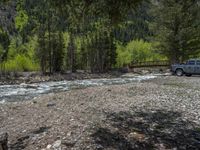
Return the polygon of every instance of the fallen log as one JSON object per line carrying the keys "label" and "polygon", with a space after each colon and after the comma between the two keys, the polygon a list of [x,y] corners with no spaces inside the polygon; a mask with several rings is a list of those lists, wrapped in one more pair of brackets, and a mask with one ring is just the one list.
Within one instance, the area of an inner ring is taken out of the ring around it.
{"label": "fallen log", "polygon": [[8,134],[6,133],[0,133],[0,150],[8,150]]}

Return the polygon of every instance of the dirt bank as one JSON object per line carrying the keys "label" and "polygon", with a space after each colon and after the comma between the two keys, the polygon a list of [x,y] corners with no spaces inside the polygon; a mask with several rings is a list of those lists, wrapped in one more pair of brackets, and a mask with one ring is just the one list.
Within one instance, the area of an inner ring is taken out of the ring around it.
{"label": "dirt bank", "polygon": [[[95,79],[104,78],[117,78],[129,72],[126,70],[124,71],[122,67],[122,69],[118,69],[105,73],[89,73],[91,72],[80,70],[76,72],[78,73],[57,73],[50,75],[44,75],[39,72],[23,72],[9,73],[5,75],[1,75],[1,72],[0,75],[0,85],[6,85],[26,83],[26,84],[43,82],[54,81],[73,80]],[[152,73],[168,73],[170,72],[169,69],[163,68],[155,68],[151,69],[139,68],[138,69],[130,70],[130,73],[132,73],[140,75],[144,75]]]}
{"label": "dirt bank", "polygon": [[24,83],[28,84],[33,83],[38,83],[42,82],[55,81],[72,80],[78,80],[89,79],[106,78],[113,78],[118,77],[123,74],[119,72],[114,72],[99,74],[95,74],[83,72],[75,73],[58,74],[48,75],[42,75],[41,73],[35,72],[22,72],[20,73],[12,74],[12,73],[8,75],[4,76],[0,76],[0,85],[4,85],[19,84]]}

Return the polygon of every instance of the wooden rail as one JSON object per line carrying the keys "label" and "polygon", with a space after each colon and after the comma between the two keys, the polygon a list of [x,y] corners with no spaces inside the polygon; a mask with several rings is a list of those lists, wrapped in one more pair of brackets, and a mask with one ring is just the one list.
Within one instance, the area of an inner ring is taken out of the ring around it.
{"label": "wooden rail", "polygon": [[161,60],[163,61],[152,61],[138,62],[132,62],[129,66],[129,68],[136,68],[151,67],[166,67],[170,66],[170,62],[166,60]]}

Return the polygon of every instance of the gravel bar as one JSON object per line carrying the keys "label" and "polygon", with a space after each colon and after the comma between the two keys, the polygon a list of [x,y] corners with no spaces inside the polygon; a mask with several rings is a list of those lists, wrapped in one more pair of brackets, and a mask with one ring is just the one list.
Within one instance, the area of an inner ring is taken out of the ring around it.
{"label": "gravel bar", "polygon": [[91,87],[84,89],[79,89],[61,93],[50,94],[44,95],[31,101],[27,101],[11,103],[0,104],[0,132],[7,132],[9,136],[9,146],[11,150],[97,150],[137,150],[150,149],[167,150],[171,149],[176,150],[185,150],[200,149],[200,77],[189,77],[161,76],[155,79],[135,83],[120,85],[114,85],[98,87]]}

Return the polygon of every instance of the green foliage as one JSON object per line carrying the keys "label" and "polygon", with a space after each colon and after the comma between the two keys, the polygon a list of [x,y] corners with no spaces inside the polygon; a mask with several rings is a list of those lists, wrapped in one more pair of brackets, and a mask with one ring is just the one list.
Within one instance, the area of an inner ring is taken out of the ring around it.
{"label": "green foliage", "polygon": [[130,41],[132,42],[128,43],[127,47],[126,47],[128,51],[132,54],[132,60],[136,62],[141,61],[152,61],[158,59],[159,59],[157,54],[155,54],[152,48],[152,44],[148,42],[144,42],[143,40],[136,40],[134,41]]}
{"label": "green foliage", "polygon": [[[4,53],[4,49],[2,45],[0,43],[0,56],[1,58]],[[1,59],[0,63],[2,61]]]}
{"label": "green foliage", "polygon": [[5,60],[6,62],[8,52],[8,48],[10,43],[10,41],[8,33],[4,31],[0,28],[0,63],[4,62]]}
{"label": "green foliage", "polygon": [[64,43],[63,35],[60,31],[60,33],[54,35],[53,39],[52,40],[53,56],[52,60],[53,66],[53,72],[60,72],[65,68],[61,68],[63,67],[64,51],[65,46]]}
{"label": "green foliage", "polygon": [[87,39],[84,39],[87,37],[82,37],[84,38],[80,39],[77,47],[78,51],[78,55],[77,53],[78,59],[77,64],[80,68],[81,69],[85,69],[83,70],[89,69],[89,61],[88,63],[89,57],[89,53],[87,47],[88,46],[87,43],[88,45],[87,41],[88,43]]}
{"label": "green foliage", "polygon": [[186,0],[182,1],[172,0],[161,0],[160,2],[156,4],[154,11],[155,20],[154,29],[154,30],[156,37],[157,42],[159,43],[157,48],[159,49],[160,53],[164,54],[166,56],[173,62],[181,62],[186,60],[192,56],[192,57],[196,55],[200,52],[200,23],[199,25],[200,15],[199,17],[200,9],[197,0]]}
{"label": "green foliage", "polygon": [[18,29],[20,32],[23,31],[24,27],[28,24],[28,16],[26,12],[27,11],[21,10],[20,11],[19,10],[15,19],[15,23],[16,29]]}
{"label": "green foliage", "polygon": [[112,68],[116,63],[116,47],[114,41],[114,39],[111,33],[107,31],[102,32],[98,33],[93,37],[92,36],[91,40],[88,45],[89,55],[88,53],[90,67],[92,72],[105,72]]}
{"label": "green foliage", "polygon": [[3,71],[7,71],[5,72],[12,71],[35,71],[39,70],[39,66],[36,58],[35,57],[35,53],[36,39],[38,38],[34,37],[31,39],[30,39],[28,43],[22,44],[19,41],[19,39],[15,38],[12,39],[9,46],[8,51],[8,59],[1,64],[3,66],[4,66]]}
{"label": "green foliage", "polygon": [[137,8],[135,7],[143,1],[141,0],[100,0],[96,1],[88,0],[49,0],[50,4],[55,7],[59,9],[62,13],[63,9],[66,9],[65,12],[68,12],[69,18],[71,24],[75,24],[79,23],[84,20],[83,17],[83,16],[87,14],[90,16],[95,16],[95,18],[98,18],[103,16],[105,17],[106,16],[112,24],[115,24],[119,22],[124,19],[124,18],[130,10],[130,9]]}
{"label": "green foliage", "polygon": [[132,60],[132,56],[130,52],[127,50],[125,46],[124,46],[120,43],[118,43],[117,46],[117,66],[119,67],[123,67],[125,65],[130,64]]}
{"label": "green foliage", "polygon": [[[99,0],[97,1],[85,0],[19,0],[15,3],[6,3],[9,5],[13,4],[15,10],[10,12],[11,17],[5,13],[0,19],[0,24],[4,30],[0,29],[0,61],[5,63],[7,70],[31,70],[40,68],[43,73],[52,73],[70,70],[74,72],[78,69],[89,69],[93,72],[103,72],[108,71],[114,67],[120,67],[131,63],[132,62],[157,60],[166,59],[182,61],[190,57],[195,57],[199,56],[200,42],[200,18],[199,5],[197,5],[197,0],[186,0],[182,1],[172,0],[149,1],[135,0]],[[10,28],[12,32],[8,31],[4,26],[3,21],[4,16],[8,16],[7,20],[14,20],[16,29]],[[152,7],[151,3],[157,7]]]}
{"label": "green foliage", "polygon": [[[73,72],[77,69],[86,69],[90,68],[92,72],[105,72],[115,66],[116,62],[116,46],[114,42],[115,37],[113,33],[114,25],[123,20],[128,13],[130,9],[135,8],[141,0],[129,0],[117,1],[111,0],[91,1],[71,0],[67,1],[59,0],[34,0],[36,1],[28,0],[19,0],[17,3],[17,15],[15,18],[15,25],[18,31],[18,35],[14,38],[13,38],[9,47],[8,56],[10,60],[15,61],[9,64],[16,64],[14,63],[17,59],[16,56],[26,56],[40,65],[42,72],[58,72],[64,69],[66,69],[65,66]],[[33,40],[30,36],[38,38]],[[58,33],[64,33],[62,35]],[[20,59],[21,62],[24,59]]]}
{"label": "green foliage", "polygon": [[8,0],[1,0],[0,3],[4,3],[10,1]]}
{"label": "green foliage", "polygon": [[14,71],[35,71],[39,70],[39,65],[29,58],[27,56],[23,55],[18,55],[12,59],[9,60],[4,63],[5,67],[4,69],[6,70],[3,70],[7,72]]}
{"label": "green foliage", "polygon": [[152,61],[161,60],[165,58],[163,57],[154,51],[153,48],[152,43],[146,42],[142,40],[134,40],[130,42],[125,46],[121,45],[123,44],[118,43],[117,46],[117,66],[119,67],[123,67],[121,66],[127,65],[133,62],[137,62]]}
{"label": "green foliage", "polygon": [[149,27],[151,20],[152,22],[152,17],[150,13],[151,3],[148,1],[143,1],[141,5],[139,5],[135,11],[130,11],[128,15],[120,25],[114,29],[115,33],[115,37],[116,39],[124,44],[126,44],[131,41],[133,40],[142,39],[146,41],[147,41],[151,38],[152,34],[152,32]]}
{"label": "green foliage", "polygon": [[77,49],[74,36],[75,35],[71,34],[70,37],[69,43],[67,49],[67,55],[68,63],[68,67],[71,71],[72,72],[76,72],[77,67],[76,56],[76,51]]}
{"label": "green foliage", "polygon": [[[65,53],[64,52],[65,45],[64,42],[64,37],[65,35],[65,40],[67,37],[66,33],[64,36],[63,35],[61,32],[57,33],[52,33],[52,37],[49,41],[49,35],[41,32],[38,37],[37,41],[38,43],[36,47],[35,46],[36,55],[40,63],[40,67],[41,67],[43,73],[46,73],[49,69],[50,71],[50,62],[52,66],[51,67],[53,68],[51,68],[53,72],[59,72],[63,70]],[[50,46],[52,47],[49,47]]]}
{"label": "green foliage", "polygon": [[17,54],[21,54],[20,55],[22,54],[33,59],[35,59],[35,50],[37,46],[37,38],[36,36],[31,38],[30,37],[29,42],[23,44],[20,38],[13,38],[10,43],[8,51],[8,58],[10,59],[14,58]]}

